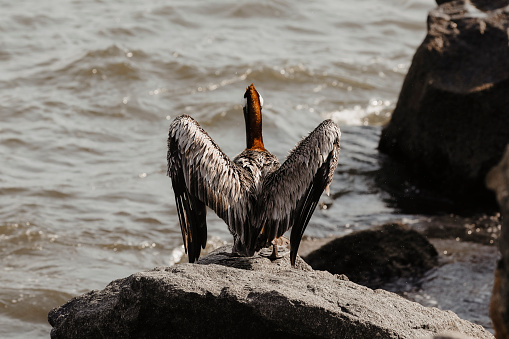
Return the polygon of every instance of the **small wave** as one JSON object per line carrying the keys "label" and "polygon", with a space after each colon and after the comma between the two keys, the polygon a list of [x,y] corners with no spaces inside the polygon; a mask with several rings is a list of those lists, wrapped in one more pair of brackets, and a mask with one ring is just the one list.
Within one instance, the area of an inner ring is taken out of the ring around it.
{"label": "small wave", "polygon": [[26,141],[20,138],[10,137],[11,138],[7,138],[0,141],[2,145],[13,148],[22,146],[26,145]]}
{"label": "small wave", "polygon": [[131,27],[112,27],[106,28],[98,32],[98,35],[118,40],[127,38],[136,37],[144,34],[147,35],[153,35],[155,32],[147,27],[143,26],[136,25]]}
{"label": "small wave", "polygon": [[173,249],[172,252],[169,262],[169,264],[170,266],[175,264],[184,262],[184,258],[187,258],[187,254],[186,256],[184,245],[182,245],[178,247]]}
{"label": "small wave", "polygon": [[130,251],[138,251],[148,249],[152,249],[158,247],[158,248],[162,248],[161,244],[157,244],[156,242],[143,241],[137,244],[129,243],[123,243],[119,242],[106,244],[102,244],[101,246],[102,248],[107,250],[111,250],[115,252]]}
{"label": "small wave", "polygon": [[148,56],[142,50],[132,50],[114,45],[105,48],[88,51],[73,58],[65,60],[54,58],[45,61],[35,67],[33,72],[25,73],[23,77],[10,80],[15,82],[20,86],[30,86],[36,84],[46,87],[54,85],[61,89],[69,89],[73,91],[79,90],[81,92],[97,86],[97,81],[110,80],[109,86],[115,81],[136,81],[143,78],[141,70],[133,60],[142,60]]}
{"label": "small wave", "polygon": [[184,87],[160,87],[149,90],[148,94],[151,96],[178,96],[213,91],[240,82],[245,81],[249,75],[254,71],[248,66],[235,67],[238,69],[242,69],[242,71],[233,71],[230,69],[217,69],[203,70],[188,64],[182,64],[176,61],[172,61],[168,63],[159,63],[160,67],[158,68],[161,70],[167,71],[171,69],[172,74],[180,78],[189,80],[196,79],[214,79],[214,80]]}
{"label": "small wave", "polygon": [[19,255],[21,256],[34,253],[34,251],[38,252],[45,246],[49,244],[58,242],[59,235],[49,232],[41,227],[28,222],[22,223],[8,223],[0,225],[0,253],[6,256],[15,255]]}
{"label": "small wave", "polygon": [[137,218],[133,220],[137,223],[151,224],[162,225],[164,224],[158,219],[153,217],[152,217],[147,217],[143,218]]}
{"label": "small wave", "polygon": [[[0,195],[11,196],[15,196],[20,195],[26,193],[30,191],[30,189],[25,187],[2,187],[1,192],[0,190]],[[0,224],[0,235],[2,227]]]}
{"label": "small wave", "polygon": [[43,14],[31,15],[22,14],[18,14],[11,17],[12,21],[17,24],[34,29],[38,28],[40,26],[45,26],[52,25],[56,19]]}
{"label": "small wave", "polygon": [[[10,53],[5,50],[0,50],[0,61],[5,61],[10,60],[12,56],[11,57],[11,53]],[[0,30],[1,32],[1,27]]]}
{"label": "small wave", "polygon": [[55,199],[64,199],[62,200],[72,199],[76,197],[76,195],[72,193],[64,192],[60,190],[52,189],[40,189],[36,191],[35,191],[31,194],[32,196],[37,197]]}
{"label": "small wave", "polygon": [[195,28],[201,27],[198,21],[189,19],[189,13],[181,10],[175,6],[171,5],[166,5],[150,10],[150,14],[163,17],[167,20],[173,24],[181,27],[190,29]]}
{"label": "small wave", "polygon": [[[186,253],[183,245],[173,249],[169,264],[172,265],[177,264],[184,263],[188,262],[188,257]],[[223,240],[218,237],[210,237],[207,241],[205,249],[202,249],[201,256],[203,256],[209,253],[222,246],[227,245],[227,242]]]}
{"label": "small wave", "polygon": [[266,19],[269,18],[275,18],[279,19],[284,18],[291,18],[295,20],[303,17],[295,9],[295,7],[283,1],[274,1],[262,3],[258,2],[246,3],[237,3],[232,7],[229,3],[230,10],[227,15],[232,18],[254,18],[258,17]]}
{"label": "small wave", "polygon": [[353,84],[366,87],[366,84],[343,78],[338,78],[336,75],[325,72],[317,72],[307,67],[301,63],[277,66],[263,65],[253,68],[251,64],[237,65],[233,71],[230,66],[223,68],[219,68],[202,69],[189,65],[181,65],[176,62],[172,62],[161,67],[165,68],[172,68],[180,77],[190,79],[194,78],[205,79],[215,79],[205,84],[198,84],[190,88],[189,87],[177,89],[163,88],[158,88],[151,91],[151,95],[166,93],[170,95],[177,94],[188,94],[211,91],[240,82],[262,82],[274,84],[274,82],[278,82],[287,84],[290,79],[293,85],[322,82],[330,83],[333,86],[338,84],[338,80],[348,81]]}
{"label": "small wave", "polygon": [[[119,57],[121,58],[126,57],[128,52],[129,54],[129,50],[121,47],[115,44],[114,44],[102,49],[98,49],[89,51],[81,58],[77,61],[82,61],[99,59]],[[139,51],[140,54],[144,52]]]}
{"label": "small wave", "polygon": [[365,126],[369,125],[376,126],[385,124],[389,119],[394,108],[394,104],[390,100],[372,99],[366,106],[356,105],[350,108],[346,108],[328,113],[324,114],[325,117],[331,119],[341,125]]}
{"label": "small wave", "polygon": [[0,292],[0,313],[12,318],[34,323],[47,323],[47,313],[53,308],[63,304],[73,296],[68,293],[49,289],[29,288],[4,288]]}

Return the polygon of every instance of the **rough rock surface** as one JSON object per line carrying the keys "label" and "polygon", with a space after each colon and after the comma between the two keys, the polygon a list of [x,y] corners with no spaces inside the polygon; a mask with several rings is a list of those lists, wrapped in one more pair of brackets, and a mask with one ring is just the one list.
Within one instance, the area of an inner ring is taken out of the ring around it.
{"label": "rough rock surface", "polygon": [[428,34],[416,52],[400,93],[398,102],[389,124],[383,129],[378,149],[404,164],[414,177],[418,195],[427,190],[455,201],[481,203],[488,200],[495,204],[492,192],[485,188],[484,179],[489,169],[498,163],[509,140],[509,53],[509,0],[499,1],[483,1],[466,0],[444,2],[428,14]]}
{"label": "rough rock surface", "polygon": [[491,302],[490,313],[496,333],[497,338],[509,338],[509,145],[508,145],[504,156],[500,163],[490,171],[487,177],[487,186],[495,191],[497,196],[503,218],[503,223],[498,245],[501,255],[495,275],[495,282]]}
{"label": "rough rock surface", "polygon": [[[290,269],[288,254],[272,263],[267,257],[236,258],[224,247],[213,252],[201,260],[202,264],[184,264],[142,272],[112,282],[103,291],[92,291],[72,299],[63,306],[53,309],[49,314],[49,322],[53,327],[51,334],[52,338],[162,338],[173,337],[196,338],[241,338],[306,338],[418,338],[452,330],[477,338],[492,338],[491,334],[478,325],[460,319],[452,312],[425,307],[383,290],[372,290],[349,281],[343,277],[322,271],[310,271],[303,261],[298,264],[302,269]],[[239,265],[240,260],[242,269],[222,265]]]}
{"label": "rough rock surface", "polygon": [[376,288],[387,282],[399,277],[412,278],[418,278],[426,271],[436,266],[438,254],[433,245],[422,235],[401,224],[391,223],[376,228],[353,233],[333,240],[306,256],[304,260],[315,269],[328,271],[334,274],[345,274],[352,281],[372,288]]}

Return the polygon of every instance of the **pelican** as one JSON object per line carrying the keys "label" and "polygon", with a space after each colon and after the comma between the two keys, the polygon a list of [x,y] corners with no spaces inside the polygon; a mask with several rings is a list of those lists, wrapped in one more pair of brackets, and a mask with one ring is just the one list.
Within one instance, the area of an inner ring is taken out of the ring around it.
{"label": "pelican", "polygon": [[277,240],[291,228],[290,243],[290,261],[294,268],[298,249],[306,227],[324,189],[329,195],[329,188],[338,160],[341,132],[337,125],[329,119],[324,121],[292,150],[282,165],[275,156],[265,149],[262,134],[262,113],[263,99],[252,83],[245,91],[243,109],[246,132],[246,149],[231,160],[190,115],[181,115],[175,118],[169,128],[167,160],[168,164],[168,174],[172,182],[185,250],[191,263],[198,259],[207,239],[206,206],[212,209],[226,223],[234,241],[232,252],[244,256],[251,256],[262,248],[273,246],[273,256],[277,257]]}

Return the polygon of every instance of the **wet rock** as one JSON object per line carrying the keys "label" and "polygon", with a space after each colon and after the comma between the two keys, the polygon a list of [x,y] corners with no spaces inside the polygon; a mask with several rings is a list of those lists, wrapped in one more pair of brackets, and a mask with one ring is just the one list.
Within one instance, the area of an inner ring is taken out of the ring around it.
{"label": "wet rock", "polygon": [[[502,7],[508,5],[508,1],[506,0],[470,0],[470,2],[475,5],[474,6],[482,11],[485,11],[494,10]],[[436,4],[440,5],[447,2],[453,2],[458,0],[436,0]]]}
{"label": "wet rock", "polygon": [[[484,186],[484,179],[489,169],[498,163],[509,140],[509,58],[508,32],[509,24],[509,1],[465,1],[446,1],[428,14],[428,34],[415,54],[390,122],[383,130],[379,144],[379,150],[398,160],[413,176],[416,194],[422,194],[427,190],[437,193],[437,197],[444,197],[455,202],[470,202],[476,204],[488,202],[495,206],[493,194]],[[389,161],[387,166],[392,168],[393,164]]]}
{"label": "wet rock", "polygon": [[412,228],[422,234],[434,244],[433,239],[454,239],[458,241],[463,241],[493,246],[500,233],[501,216],[499,212],[491,214],[483,214],[466,216],[462,216],[453,214],[441,215],[432,215],[421,219],[412,224]]}
{"label": "wet rock", "polygon": [[326,270],[334,274],[345,274],[351,280],[357,283],[377,289],[385,283],[397,278],[417,279],[426,271],[434,267],[437,263],[438,254],[434,247],[424,236],[402,224],[393,223],[381,226],[377,228],[357,232],[333,240],[321,247],[304,258],[307,263],[317,270]]}
{"label": "wet rock", "polygon": [[490,171],[487,177],[487,186],[496,192],[497,199],[500,206],[503,219],[503,223],[498,245],[501,255],[495,274],[495,279],[490,308],[490,314],[495,330],[497,338],[509,338],[509,146],[508,144],[503,158],[499,164]]}
{"label": "wet rock", "polygon": [[439,253],[439,266],[427,272],[415,283],[408,283],[408,279],[398,279],[382,286],[382,288],[403,296],[407,299],[428,307],[436,307],[443,310],[450,310],[462,318],[482,326],[489,331],[493,331],[493,326],[489,314],[489,308],[493,285],[493,275],[496,265],[498,251],[496,246],[489,246],[471,242],[457,241],[453,239],[429,239]]}
{"label": "wet rock", "polygon": [[312,271],[300,260],[301,269],[291,269],[288,254],[273,262],[266,257],[268,253],[248,258],[239,258],[232,255],[229,247],[219,249],[201,259],[202,264],[184,264],[137,273],[126,278],[113,281],[102,291],[92,291],[72,299],[68,303],[49,312],[49,321],[52,326],[51,338],[90,338],[97,337],[120,338],[215,337],[234,338],[264,337],[293,338],[418,338],[452,330],[477,338],[492,338],[491,334],[478,325],[460,319],[452,312],[425,307],[383,290],[372,290],[349,281],[343,277],[322,271]]}

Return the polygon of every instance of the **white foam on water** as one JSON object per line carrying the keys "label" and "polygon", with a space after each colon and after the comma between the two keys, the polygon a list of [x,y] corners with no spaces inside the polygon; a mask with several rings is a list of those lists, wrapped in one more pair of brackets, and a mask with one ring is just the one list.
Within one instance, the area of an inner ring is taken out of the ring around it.
{"label": "white foam on water", "polygon": [[340,125],[361,126],[376,124],[379,120],[383,121],[390,118],[392,103],[390,100],[376,99],[371,99],[366,106],[359,105],[334,111],[324,115]]}

